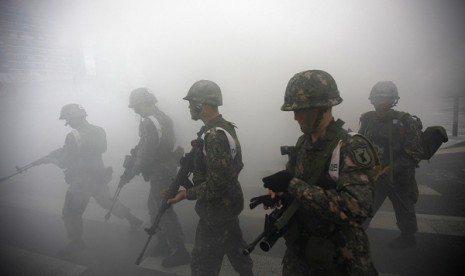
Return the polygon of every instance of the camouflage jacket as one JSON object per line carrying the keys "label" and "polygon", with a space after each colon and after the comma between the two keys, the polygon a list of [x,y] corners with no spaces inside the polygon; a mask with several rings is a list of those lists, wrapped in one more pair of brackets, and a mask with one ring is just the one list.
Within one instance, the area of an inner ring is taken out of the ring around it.
{"label": "camouflage jacket", "polygon": [[202,146],[195,148],[194,156],[193,187],[187,190],[187,199],[196,200],[196,211],[200,218],[211,222],[225,221],[237,217],[243,208],[244,202],[242,189],[238,180],[238,176],[243,166],[240,144],[235,131],[235,126],[219,115],[208,123],[205,127],[204,142]]}
{"label": "camouflage jacket", "polygon": [[[294,178],[290,182],[288,190],[293,199],[298,201],[301,205],[294,218],[299,231],[295,232],[290,231],[289,235],[297,235],[297,237],[286,237],[288,244],[292,249],[292,241],[299,247],[311,236],[321,237],[331,241],[335,247],[335,262],[341,264],[341,269],[349,275],[362,275],[368,268],[371,263],[369,251],[369,242],[362,226],[363,221],[371,216],[374,193],[374,153],[366,139],[358,135],[351,136],[341,128],[341,123],[333,122],[328,126],[327,133],[314,144],[311,143],[311,137],[305,134],[300,137],[296,145],[296,156],[288,162],[287,169],[294,174]],[[340,140],[339,171],[337,180],[331,177],[329,173],[332,156],[335,146],[328,150],[327,145],[334,145],[334,139]],[[324,164],[322,173],[316,176],[315,184],[308,184],[317,164]]]}
{"label": "camouflage jacket", "polygon": [[389,134],[389,124],[392,124],[392,151],[393,169],[394,173],[402,171],[402,168],[409,167],[409,168],[416,167],[423,154],[421,139],[421,124],[408,113],[391,110],[386,117],[382,118],[378,117],[375,111],[372,111],[362,114],[360,120],[361,125],[359,131],[363,135],[371,141],[377,151],[382,167],[389,166],[390,160],[390,152],[389,147],[390,143]]}
{"label": "camouflage jacket", "polygon": [[176,140],[172,120],[160,110],[156,109],[152,115],[147,117],[142,120],[139,126],[139,135],[140,139],[136,149],[135,164],[134,162],[133,173],[136,174],[141,173],[147,181],[152,178],[160,178],[173,177],[176,172],[176,168],[179,160],[173,160],[173,150]]}

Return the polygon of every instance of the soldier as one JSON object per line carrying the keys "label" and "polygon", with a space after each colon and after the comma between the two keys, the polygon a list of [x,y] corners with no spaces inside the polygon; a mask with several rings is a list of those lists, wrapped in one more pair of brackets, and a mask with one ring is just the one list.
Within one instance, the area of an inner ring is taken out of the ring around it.
{"label": "soldier", "polygon": [[[382,81],[375,84],[370,93],[369,99],[376,110],[362,114],[360,120],[361,125],[359,132],[371,140],[377,150],[380,159],[382,170],[376,185],[374,209],[375,214],[387,197],[391,200],[395,212],[397,224],[402,234],[388,244],[392,249],[404,249],[416,245],[415,234],[417,230],[417,223],[414,205],[418,198],[418,189],[415,178],[415,170],[423,154],[421,143],[421,126],[417,120],[408,113],[397,111],[392,109],[397,103],[399,99],[397,87],[392,81]],[[368,228],[369,221],[364,225]]]}
{"label": "soldier", "polygon": [[194,154],[193,187],[187,190],[180,190],[176,196],[167,202],[174,204],[184,199],[197,200],[195,209],[200,218],[197,227],[194,247],[192,252],[191,275],[218,275],[220,271],[223,257],[227,256],[236,272],[243,276],[253,275],[252,268],[253,264],[251,258],[243,255],[241,251],[246,245],[243,239],[238,217],[243,208],[244,202],[242,189],[238,179],[238,175],[243,167],[240,142],[237,137],[234,124],[225,120],[219,112],[218,106],[222,105],[222,95],[219,86],[214,82],[207,80],[200,80],[193,84],[187,94],[183,99],[189,101],[189,107],[192,120],[202,120],[205,126],[200,130],[203,134],[203,143],[193,144],[195,150]]}
{"label": "soldier", "polygon": [[[139,130],[140,141],[133,151],[135,154],[135,161],[132,170],[132,174],[131,178],[141,173],[145,181],[150,181],[150,191],[147,203],[149,213],[152,223],[153,223],[163,199],[163,193],[168,187],[174,178],[182,153],[178,154],[179,148],[175,153],[173,150],[176,139],[175,137],[172,120],[155,105],[157,101],[156,97],[145,88],[136,88],[131,92],[129,100],[129,108],[133,109],[135,113],[140,115],[143,119],[140,123]],[[186,249],[185,245],[183,232],[176,213],[172,207],[166,211],[161,221],[161,229],[157,233],[158,243],[148,253],[155,257],[165,257],[162,261],[162,266],[167,267],[173,267],[190,263],[190,255]]]}
{"label": "soldier", "polygon": [[[112,171],[111,167],[105,168],[102,158],[102,154],[107,150],[106,134],[103,128],[90,124],[86,119],[87,114],[84,108],[77,104],[72,103],[62,107],[59,119],[66,121],[65,125],[69,125],[74,130],[66,136],[65,143],[63,147],[49,154],[45,159],[45,163],[52,163],[64,169],[65,180],[69,187],[67,191],[62,216],[70,242],[58,253],[65,255],[84,250],[85,244],[82,238],[83,228],[83,223],[82,216],[88,204],[90,197],[93,197],[100,206],[108,210],[112,204],[110,192],[108,184],[111,179]],[[125,217],[131,226],[132,230],[139,228],[143,221],[132,215],[129,209],[119,202],[116,202],[113,209],[114,214],[121,219]]]}
{"label": "soldier", "polygon": [[371,260],[367,235],[362,227],[363,221],[371,215],[374,189],[374,165],[376,158],[375,153],[368,141],[361,135],[350,135],[341,127],[344,123],[341,119],[333,120],[332,107],[342,102],[335,80],[326,72],[318,70],[310,70],[296,74],[290,80],[287,86],[281,111],[294,111],[294,118],[298,123],[303,133],[297,141],[294,154],[291,154],[285,170],[264,178],[265,186],[272,197],[283,196],[285,200],[291,200],[298,208],[291,220],[284,236],[287,248],[283,262],[283,275],[378,275]]}

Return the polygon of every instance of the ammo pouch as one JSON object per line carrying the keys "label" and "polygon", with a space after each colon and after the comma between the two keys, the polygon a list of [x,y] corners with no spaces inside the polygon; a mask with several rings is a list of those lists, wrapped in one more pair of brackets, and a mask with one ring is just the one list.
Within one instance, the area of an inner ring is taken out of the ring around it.
{"label": "ammo pouch", "polygon": [[310,236],[305,246],[304,252],[306,261],[309,266],[311,270],[324,272],[324,275],[333,276],[342,275],[336,271],[335,254],[335,245],[333,242],[326,238],[314,236]]}

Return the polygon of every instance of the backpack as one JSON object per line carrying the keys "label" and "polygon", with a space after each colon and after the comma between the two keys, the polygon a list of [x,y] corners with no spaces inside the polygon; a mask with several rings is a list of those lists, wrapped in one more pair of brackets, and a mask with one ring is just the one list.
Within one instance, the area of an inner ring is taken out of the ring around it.
{"label": "backpack", "polygon": [[[414,115],[410,115],[416,123],[418,128],[421,132],[421,142],[423,150],[423,154],[421,157],[422,160],[428,160],[432,158],[432,157],[440,147],[444,143],[448,141],[448,136],[446,131],[444,127],[440,126],[433,126],[427,127],[423,132],[423,125],[421,121],[418,117]],[[400,116],[408,115],[408,113],[404,113]]]}

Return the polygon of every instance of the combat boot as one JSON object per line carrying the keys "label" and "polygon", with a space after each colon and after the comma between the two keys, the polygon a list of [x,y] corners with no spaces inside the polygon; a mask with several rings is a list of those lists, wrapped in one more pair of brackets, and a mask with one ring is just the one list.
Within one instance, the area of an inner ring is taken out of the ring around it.
{"label": "combat boot", "polygon": [[166,268],[174,267],[182,265],[186,265],[190,263],[191,257],[190,255],[184,246],[183,246],[177,250],[171,255],[162,260],[162,266]]}
{"label": "combat boot", "polygon": [[64,256],[73,254],[84,250],[85,248],[85,244],[83,240],[81,239],[76,239],[78,240],[73,240],[69,242],[66,246],[58,251],[58,254]]}
{"label": "combat boot", "polygon": [[414,233],[401,233],[398,237],[389,243],[389,247],[392,249],[397,250],[401,250],[406,249],[412,247],[416,245],[416,241]]}
{"label": "combat boot", "polygon": [[159,239],[158,243],[148,252],[149,255],[153,257],[165,257],[170,255],[172,251],[166,239]]}

